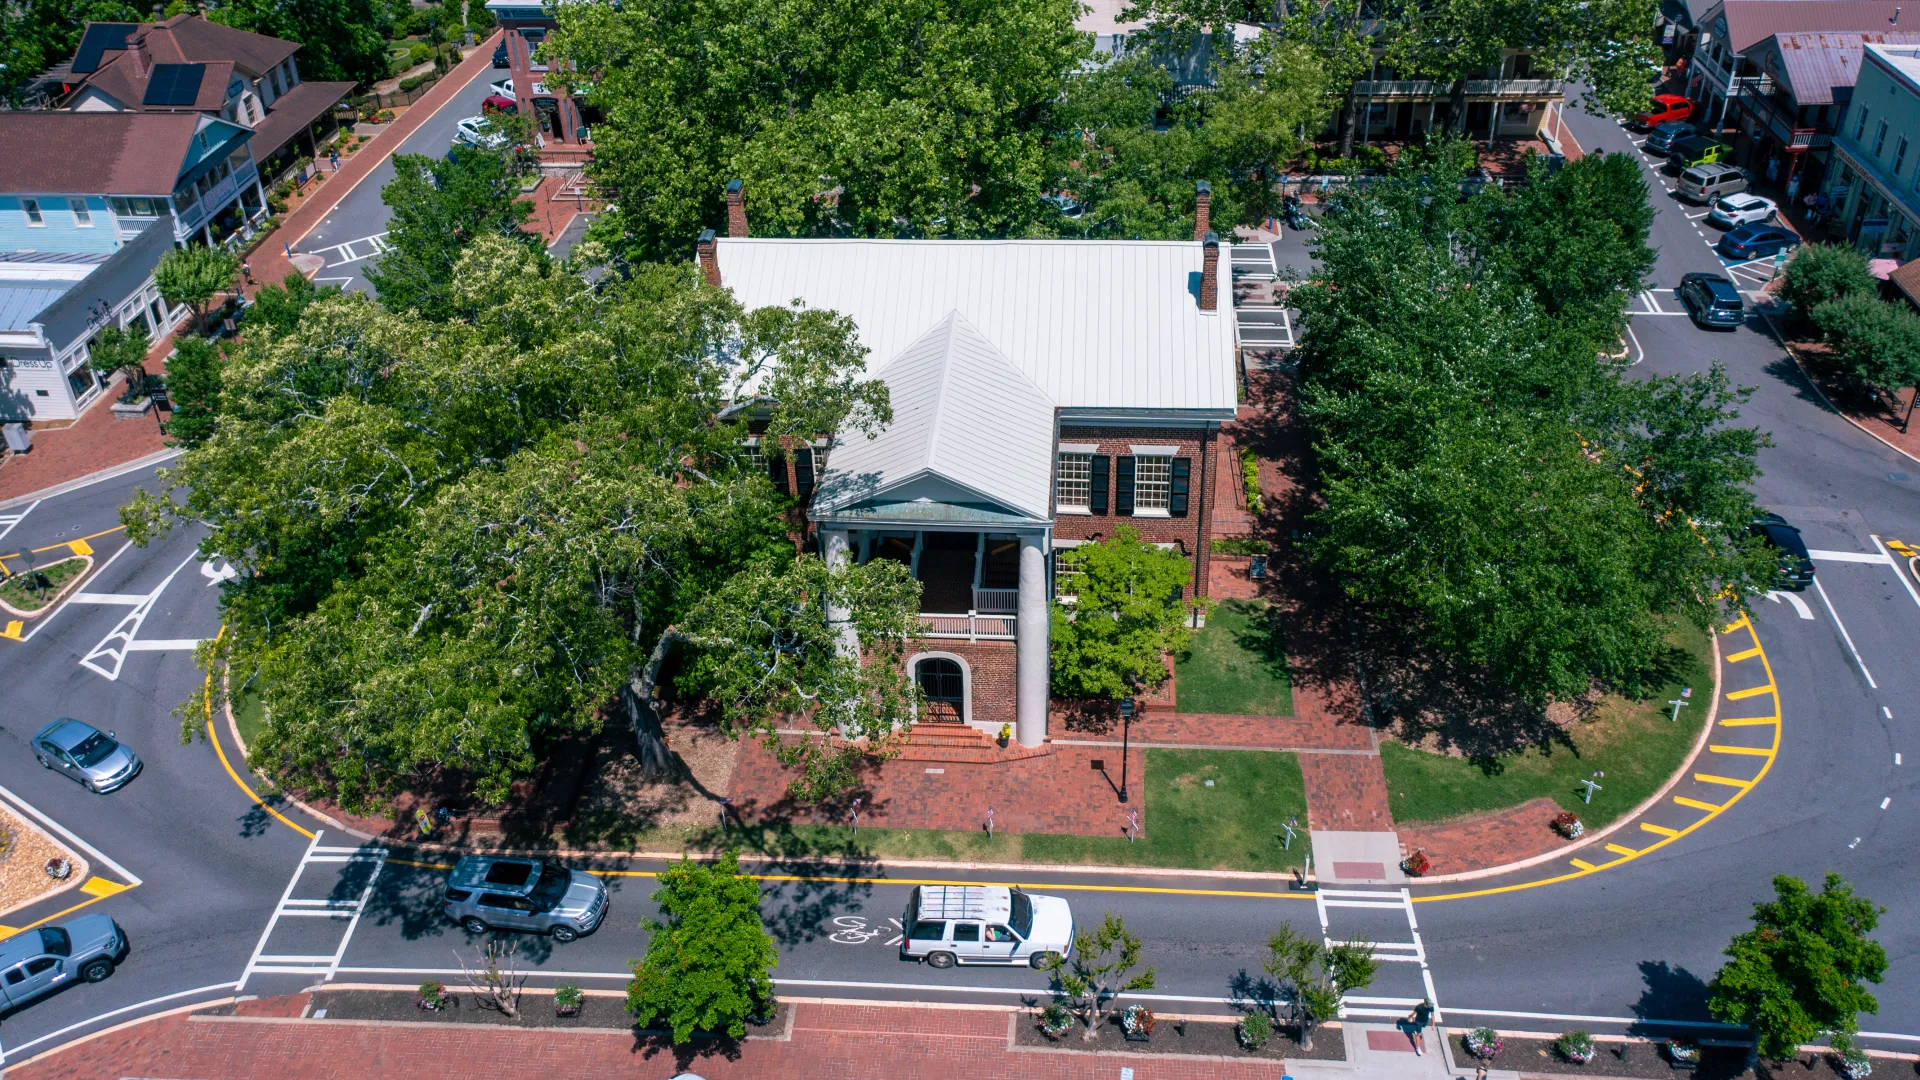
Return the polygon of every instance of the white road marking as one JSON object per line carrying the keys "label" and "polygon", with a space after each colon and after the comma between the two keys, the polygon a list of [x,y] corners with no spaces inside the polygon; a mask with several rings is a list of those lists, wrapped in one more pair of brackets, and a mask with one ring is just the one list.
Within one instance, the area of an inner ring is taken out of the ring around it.
{"label": "white road marking", "polygon": [[128,871],[121,865],[5,787],[0,787],[0,795],[45,826],[56,832],[119,875],[129,884],[135,886],[142,884],[142,879]]}
{"label": "white road marking", "polygon": [[1883,712],[1883,716],[1887,719],[1892,719],[1891,713],[1888,707],[1883,706],[1882,710]]}
{"label": "white road marking", "polygon": [[217,556],[213,559],[202,561],[200,571],[202,576],[209,579],[209,585],[216,585],[223,581],[238,577],[238,571],[229,563]]}
{"label": "white road marking", "polygon": [[[59,606],[40,620],[20,641],[23,643],[30,640],[71,604],[73,597],[70,596],[67,601],[62,601]],[[115,561],[128,550],[133,547],[132,542],[127,542],[94,571],[94,578],[100,576]]]}
{"label": "white road marking", "polygon": [[1901,753],[1896,752],[1894,756],[1894,762],[1896,766],[1902,765],[1902,757]]}
{"label": "white road marking", "polygon": [[[1896,564],[1895,571],[1897,576],[1917,606],[1920,606],[1920,592],[1916,591],[1914,584],[1906,573],[1902,573]],[[1884,558],[1891,564],[1895,561],[1877,534],[1870,537]]]}
{"label": "white road marking", "polygon": [[1886,810],[1890,804],[1890,797],[1885,797],[1880,805],[1881,810]]}
{"label": "white road marking", "polygon": [[202,639],[155,639],[130,641],[125,647],[127,652],[154,651],[191,651],[199,645]]}
{"label": "white road marking", "polygon": [[16,514],[0,515],[0,532],[0,541],[4,541],[5,537],[44,500],[37,499],[23,510]]}
{"label": "white road marking", "polygon": [[[257,973],[320,975],[322,981],[330,981],[340,970],[340,965],[386,859],[387,849],[377,846],[350,847],[321,846],[319,842],[325,830],[316,832],[295,869],[236,986],[236,991],[243,989],[252,976]],[[347,917],[348,922],[337,949],[331,954],[267,954],[264,950],[279,919],[289,916]],[[352,901],[336,902],[292,898],[292,894],[306,868],[315,864],[347,864],[371,862],[374,866],[358,898]],[[315,904],[323,906],[316,912]]]}
{"label": "white road marking", "polygon": [[100,605],[138,606],[146,602],[149,597],[145,594],[130,594],[78,592],[69,597],[69,603]]}
{"label": "white road marking", "polygon": [[0,1052],[0,1063],[13,1058],[32,1047],[115,1017],[163,1003],[210,992],[235,990],[235,983],[215,984],[156,997],[135,1004],[122,1007],[70,1025],[7,1050]]}
{"label": "white road marking", "polygon": [[1696,221],[1711,214],[1711,210],[1704,210],[1698,214],[1686,214],[1687,220]]}
{"label": "white road marking", "polygon": [[1834,620],[1836,627],[1871,689],[1877,689],[1877,685],[1868,671],[1831,603],[1817,577],[1813,584]]}
{"label": "white road marking", "polygon": [[1878,554],[1820,549],[1810,549],[1808,553],[1811,558],[1818,561],[1882,564],[1893,565],[1893,558],[1884,552]]}
{"label": "white road marking", "polygon": [[[162,593],[182,569],[198,556],[190,555],[180,564],[104,638],[80,661],[80,665],[112,681],[116,681],[123,667],[126,655],[135,650],[134,644],[139,629]],[[102,657],[111,657],[111,671],[93,662]],[[119,643],[117,647],[113,644],[117,639]]]}
{"label": "white road marking", "polygon": [[[386,250],[384,240],[388,233],[384,232],[370,236],[354,239],[300,254],[319,254],[326,259],[324,269],[331,269],[375,257]],[[364,254],[356,251],[356,246],[363,246],[367,249]],[[327,253],[334,253],[335,257],[329,257]]]}
{"label": "white road marking", "polygon": [[1633,361],[1633,365],[1643,362],[1645,358],[1644,348],[1638,340],[1629,320],[1625,328],[1628,336],[1632,342],[1635,350],[1638,354],[1638,358]]}
{"label": "white road marking", "polygon": [[1806,603],[1795,593],[1784,593],[1777,591],[1769,591],[1766,595],[1768,599],[1776,603],[1784,601],[1790,604],[1800,619],[1812,621],[1815,617]]}

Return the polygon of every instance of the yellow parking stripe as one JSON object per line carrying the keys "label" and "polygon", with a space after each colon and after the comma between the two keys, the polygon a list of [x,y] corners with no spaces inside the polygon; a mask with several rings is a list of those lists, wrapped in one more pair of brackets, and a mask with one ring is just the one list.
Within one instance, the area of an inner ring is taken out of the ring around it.
{"label": "yellow parking stripe", "polygon": [[1730,691],[1724,695],[1726,700],[1733,701],[1754,697],[1773,692],[1776,686],[1770,683],[1762,686],[1736,691]]}
{"label": "yellow parking stripe", "polygon": [[23,620],[9,620],[6,625],[4,631],[0,631],[0,636],[15,640],[22,640]]}
{"label": "yellow parking stripe", "polygon": [[1673,800],[1676,804],[1706,811],[1719,811],[1722,806],[1682,797],[1675,796]]}
{"label": "yellow parking stripe", "polygon": [[1727,662],[1732,662],[1736,663],[1761,655],[1764,650],[1757,646],[1752,648],[1736,653],[1730,655],[1725,658]]}
{"label": "yellow parking stripe", "polygon": [[1670,838],[1680,835],[1679,831],[1645,822],[1641,822],[1639,826],[1641,830]]}
{"label": "yellow parking stripe", "polygon": [[1744,789],[1750,787],[1752,782],[1703,773],[1694,773],[1694,779],[1701,782],[1739,788]]}
{"label": "yellow parking stripe", "polygon": [[1725,718],[1718,721],[1719,726],[1733,727],[1752,726],[1771,724],[1777,724],[1779,720],[1778,715],[1773,716],[1736,718]]}
{"label": "yellow parking stripe", "polygon": [[82,556],[94,554],[94,549],[84,540],[74,540],[68,545],[75,556]]}
{"label": "yellow parking stripe", "polygon": [[1714,752],[1727,754],[1768,757],[1772,755],[1773,751],[1767,748],[1763,748],[1710,744],[1708,749]]}
{"label": "yellow parking stripe", "polygon": [[90,896],[101,897],[111,896],[127,890],[129,886],[95,876],[90,878],[80,886],[80,891]]}
{"label": "yellow parking stripe", "polygon": [[1595,869],[1595,865],[1580,859],[1571,859],[1570,863],[1574,866],[1584,871],[1590,871]]}
{"label": "yellow parking stripe", "polygon": [[1618,844],[1610,843],[1606,845],[1606,850],[1619,855],[1628,856],[1637,856],[1640,852],[1636,849],[1628,848]]}

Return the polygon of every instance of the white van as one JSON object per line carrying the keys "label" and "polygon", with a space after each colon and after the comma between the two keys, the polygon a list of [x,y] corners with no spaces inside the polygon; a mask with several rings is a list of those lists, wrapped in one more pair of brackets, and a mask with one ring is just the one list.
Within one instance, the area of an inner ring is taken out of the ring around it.
{"label": "white van", "polygon": [[903,920],[902,958],[923,960],[933,968],[947,968],[956,964],[1024,964],[1039,969],[1052,957],[1070,954],[1075,926],[1068,903],[1062,898],[1029,894],[1006,886],[954,886],[926,885],[914,887]]}

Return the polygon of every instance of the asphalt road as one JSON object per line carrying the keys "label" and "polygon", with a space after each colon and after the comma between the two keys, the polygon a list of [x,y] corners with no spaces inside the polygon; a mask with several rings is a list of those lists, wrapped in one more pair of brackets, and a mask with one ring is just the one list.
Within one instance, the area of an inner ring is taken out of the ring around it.
{"label": "asphalt road", "polygon": [[[301,240],[298,253],[319,254],[327,263],[315,278],[316,283],[372,292],[371,285],[364,276],[365,266],[380,252],[379,241],[386,231],[392,213],[381,199],[381,191],[396,175],[391,156],[364,178],[318,227]],[[509,75],[506,69],[485,68],[401,145],[397,153],[442,157],[454,143],[457,121],[481,113],[481,102],[491,93],[490,84]]]}
{"label": "asphalt road", "polygon": [[[1703,370],[1717,358],[1755,392],[1743,416],[1774,435],[1757,488],[1763,502],[1799,524],[1820,556],[1819,589],[1759,605],[1755,627],[1780,696],[1781,746],[1764,778],[1728,811],[1660,850],[1572,881],[1448,899],[1468,886],[1421,887],[1407,906],[1387,892],[1364,899],[1386,907],[1327,907],[1275,883],[1218,877],[871,868],[849,880],[792,880],[802,868],[767,866],[767,923],[781,945],[780,982],[785,993],[943,1001],[1011,1001],[1043,994],[1045,978],[1027,969],[929,969],[900,960],[892,937],[913,881],[1011,880],[1068,897],[1082,922],[1112,909],[1141,934],[1161,980],[1146,999],[1190,1011],[1225,1010],[1236,997],[1261,994],[1258,959],[1266,935],[1281,922],[1333,935],[1421,947],[1429,964],[1390,962],[1359,1007],[1401,1014],[1401,1002],[1433,992],[1450,1022],[1617,1031],[1639,1021],[1702,1023],[1704,986],[1776,872],[1814,880],[1833,869],[1888,909],[1879,932],[1894,962],[1866,1030],[1902,1036],[1868,1042],[1911,1049],[1920,1036],[1920,904],[1910,887],[1920,856],[1920,792],[1909,777],[1920,700],[1911,644],[1920,633],[1920,601],[1875,539],[1920,542],[1913,464],[1846,423],[1811,394],[1760,322],[1731,333],[1705,331],[1666,311],[1681,273],[1723,268],[1683,205],[1661,202],[1653,236],[1661,257],[1632,323],[1635,372],[1670,374]],[[115,1019],[201,997],[282,992],[320,981],[453,982],[478,943],[438,914],[439,856],[402,851],[355,856],[359,841],[327,829],[311,862],[309,836],[254,806],[205,740],[182,747],[172,710],[201,684],[181,644],[216,634],[219,563],[194,559],[195,533],[181,533],[144,550],[123,550],[114,509],[152,476],[151,469],[44,501],[11,527],[0,553],[84,542],[105,566],[83,591],[120,600],[70,602],[0,650],[0,785],[106,855],[140,883],[96,900],[79,892],[0,920],[16,926],[82,902],[121,921],[134,945],[126,966],[104,985],[76,987],[0,1020],[9,1061]],[[613,890],[613,911],[598,933],[567,946],[523,938],[519,956],[544,981],[616,987],[643,948],[655,862],[598,864]],[[146,772],[123,792],[97,797],[34,765],[23,738],[58,714],[114,728],[147,759]],[[328,224],[333,242],[378,231],[378,176],[354,193]],[[1575,114],[1569,119],[1585,147],[1630,151],[1631,136],[1610,121]],[[282,898],[344,902],[352,911],[333,918],[275,917]],[[451,106],[416,138],[437,153],[462,110]],[[1274,249],[1281,266],[1304,264],[1304,239],[1288,235]],[[132,638],[161,648],[124,648],[125,619],[145,610]],[[286,808],[301,830],[324,826]],[[132,884],[97,866],[108,885]]]}

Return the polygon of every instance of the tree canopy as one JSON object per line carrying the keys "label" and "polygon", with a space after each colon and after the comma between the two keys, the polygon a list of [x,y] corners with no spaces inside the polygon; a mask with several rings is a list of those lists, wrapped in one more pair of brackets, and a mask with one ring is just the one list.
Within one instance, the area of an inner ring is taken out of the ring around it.
{"label": "tree canopy", "polygon": [[393,210],[381,255],[368,266],[364,275],[374,285],[384,306],[395,313],[416,310],[430,321],[446,319],[457,313],[454,268],[465,248],[480,236],[497,236],[538,251],[538,237],[520,228],[533,212],[531,204],[518,198],[519,186],[507,154],[461,147],[442,157],[402,154],[394,157],[395,178],[382,189],[381,198]]}
{"label": "tree canopy", "polygon": [[[1462,198],[1459,156],[1442,147],[1366,190],[1335,199],[1315,235],[1322,268],[1296,296],[1308,331],[1297,354],[1304,376],[1300,407],[1312,430],[1324,499],[1308,548],[1355,600],[1401,615],[1427,643],[1476,664],[1531,701],[1584,695],[1595,681],[1636,690],[1664,652],[1663,616],[1680,615],[1706,626],[1726,595],[1738,600],[1770,587],[1770,561],[1745,528],[1757,509],[1747,485],[1765,436],[1734,423],[1748,391],[1732,388],[1722,369],[1680,378],[1629,379],[1620,364],[1595,357],[1617,343],[1625,301],[1647,265],[1645,195],[1637,175],[1604,156],[1589,157],[1550,176],[1538,169],[1516,196],[1492,188]],[[1572,226],[1560,217],[1572,206],[1599,219]]]}
{"label": "tree canopy", "polygon": [[190,244],[186,247],[170,249],[159,259],[154,271],[155,284],[169,308],[185,305],[192,309],[193,318],[190,329],[197,329],[205,308],[216,293],[230,286],[240,267],[240,260],[226,249]]}
{"label": "tree canopy", "polygon": [[301,0],[297,4],[271,0],[224,0],[206,15],[210,19],[240,29],[301,43],[298,63],[303,79],[353,81],[369,85],[388,76],[389,46],[385,34],[392,27],[393,6],[383,0]]}
{"label": "tree canopy", "polygon": [[1888,965],[1887,951],[1870,937],[1885,909],[1856,894],[1838,874],[1829,873],[1817,894],[1802,880],[1784,875],[1774,877],[1775,900],[1755,903],[1752,929],[1736,936],[1724,952],[1730,958],[1709,984],[1708,1010],[1719,1021],[1749,1026],[1757,1038],[1759,1054],[1778,1061],[1795,1057],[1799,1046],[1829,1033],[1846,1037],[1858,1032],[1858,1013],[1877,1013],[1877,1001],[1863,984],[1881,982]]}
{"label": "tree canopy", "polygon": [[1192,634],[1186,625],[1195,606],[1183,601],[1183,589],[1192,580],[1193,568],[1187,556],[1146,543],[1132,526],[1119,526],[1112,538],[1061,551],[1058,591],[1074,600],[1053,605],[1050,633],[1051,681],[1054,693],[1062,697],[1118,699],[1159,687],[1169,676],[1162,658],[1185,648]]}
{"label": "tree canopy", "polygon": [[17,105],[28,82],[37,74],[73,57],[88,23],[92,21],[138,22],[147,17],[148,8],[115,0],[26,0],[0,5],[0,95],[8,103]]}
{"label": "tree canopy", "polygon": [[[242,569],[225,587],[223,657],[241,673],[259,672],[269,719],[253,760],[288,785],[365,808],[436,775],[459,778],[485,802],[530,773],[556,737],[599,729],[602,707],[622,700],[639,737],[657,732],[651,681],[667,648],[681,643],[708,688],[739,688],[756,663],[763,686],[730,698],[731,733],[774,738],[775,710],[801,705],[852,737],[885,735],[909,687],[886,684],[884,664],[856,677],[819,648],[828,592],[853,602],[852,631],[866,652],[883,656],[896,626],[887,612],[915,587],[880,570],[831,576],[797,561],[782,515],[788,505],[742,448],[747,414],[723,415],[750,371],[779,391],[764,419],[771,431],[833,431],[857,439],[890,417],[884,385],[863,380],[864,354],[845,319],[815,310],[742,311],[725,293],[699,286],[691,267],[646,267],[590,285],[583,269],[497,235],[479,235],[459,258],[447,299],[459,317],[442,323],[384,310],[359,293],[315,297],[290,328],[251,326],[222,367],[213,432],[166,474],[186,498],[141,497],[122,512],[137,542],[186,519],[210,525],[203,547]],[[800,762],[818,776],[845,775],[819,751]]]}
{"label": "tree canopy", "polygon": [[1880,299],[1871,293],[1857,292],[1821,303],[1812,309],[1812,321],[1827,344],[1828,353],[1820,359],[1820,364],[1856,389],[1881,391],[1890,394],[1920,382],[1920,319],[1906,302],[1891,303]]}
{"label": "tree canopy", "polygon": [[665,918],[643,920],[642,927],[650,934],[645,958],[632,964],[634,975],[627,988],[627,1008],[644,1027],[663,1017],[676,1043],[687,1043],[696,1032],[725,1033],[737,1039],[745,1034],[748,1020],[770,1014],[775,997],[771,972],[778,964],[778,949],[761,920],[759,883],[739,870],[737,851],[728,851],[715,865],[682,860],[662,872],[652,899]]}

